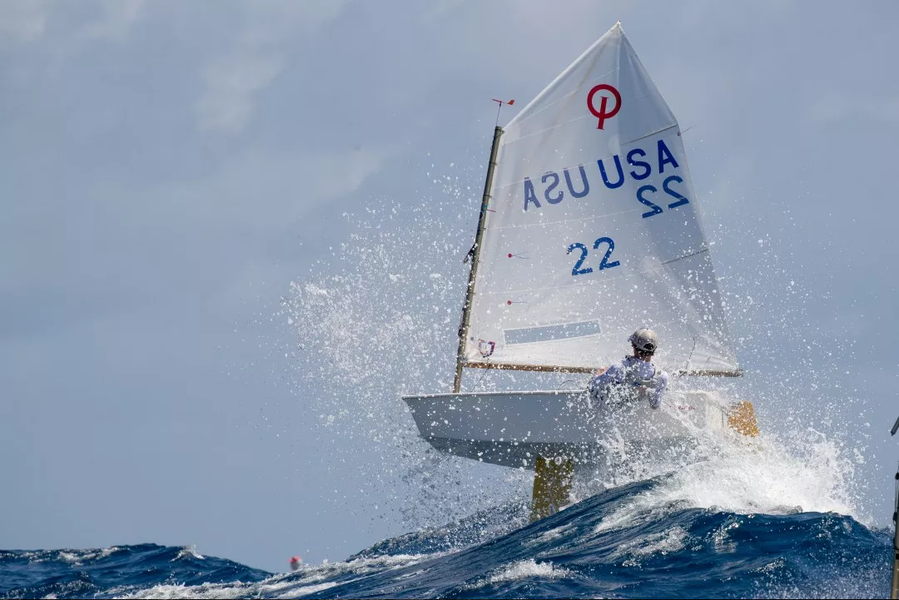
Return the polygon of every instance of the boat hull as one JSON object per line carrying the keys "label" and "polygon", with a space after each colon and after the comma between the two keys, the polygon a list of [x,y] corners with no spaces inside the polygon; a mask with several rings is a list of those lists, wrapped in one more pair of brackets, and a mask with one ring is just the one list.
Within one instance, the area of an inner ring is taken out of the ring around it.
{"label": "boat hull", "polygon": [[606,461],[611,451],[665,452],[694,440],[698,430],[722,430],[728,427],[727,410],[711,394],[704,392],[671,393],[660,409],[651,409],[645,401],[615,406],[592,400],[585,391],[528,391],[441,394],[404,396],[422,437],[439,451],[480,461],[513,467],[534,468],[536,457],[571,459],[581,464]]}

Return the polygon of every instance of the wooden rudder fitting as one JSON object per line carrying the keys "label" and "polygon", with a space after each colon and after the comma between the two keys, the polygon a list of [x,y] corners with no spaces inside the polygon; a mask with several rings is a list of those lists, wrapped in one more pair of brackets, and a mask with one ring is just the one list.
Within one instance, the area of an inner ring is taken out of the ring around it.
{"label": "wooden rudder fitting", "polygon": [[744,436],[756,437],[760,433],[752,402],[747,401],[744,401],[733,404],[729,409],[728,414],[728,426]]}
{"label": "wooden rudder fitting", "polygon": [[531,522],[547,517],[557,512],[569,503],[573,470],[573,464],[571,459],[560,457],[546,459],[541,456],[537,456],[535,464],[535,471],[530,519]]}

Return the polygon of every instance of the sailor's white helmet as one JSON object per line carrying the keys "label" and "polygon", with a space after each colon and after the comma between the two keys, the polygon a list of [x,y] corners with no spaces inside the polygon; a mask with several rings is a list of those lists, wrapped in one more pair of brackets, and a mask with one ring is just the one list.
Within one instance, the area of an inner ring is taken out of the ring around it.
{"label": "sailor's white helmet", "polygon": [[651,330],[647,328],[640,328],[631,335],[628,340],[634,347],[641,351],[649,353],[654,353],[658,347],[658,340],[656,334]]}

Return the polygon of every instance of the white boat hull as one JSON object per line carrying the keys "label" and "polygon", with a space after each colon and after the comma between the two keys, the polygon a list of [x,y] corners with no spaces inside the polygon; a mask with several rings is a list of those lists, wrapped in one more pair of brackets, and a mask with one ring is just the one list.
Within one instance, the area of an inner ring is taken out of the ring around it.
{"label": "white boat hull", "polygon": [[695,439],[697,429],[723,430],[729,425],[726,409],[707,392],[670,393],[660,409],[651,409],[645,401],[614,407],[590,399],[584,391],[528,391],[443,394],[408,396],[403,398],[408,405],[421,435],[437,450],[476,460],[507,466],[533,469],[537,455],[547,458],[560,457],[582,463],[592,463],[604,460],[611,448],[626,448],[647,451],[664,451]]}

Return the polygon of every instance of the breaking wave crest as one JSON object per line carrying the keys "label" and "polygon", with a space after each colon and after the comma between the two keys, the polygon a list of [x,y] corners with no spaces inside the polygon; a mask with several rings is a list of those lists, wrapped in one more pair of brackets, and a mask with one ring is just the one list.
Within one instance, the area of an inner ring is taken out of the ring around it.
{"label": "breaking wave crest", "polygon": [[83,551],[0,552],[0,597],[268,598],[399,597],[695,597],[699,590],[704,597],[884,597],[889,585],[891,536],[885,531],[868,528],[851,517],[832,512],[799,512],[795,507],[771,514],[693,507],[684,498],[671,494],[672,482],[662,477],[613,488],[573,505],[551,517],[526,526],[526,507],[514,503],[489,509],[464,520],[386,540],[341,562],[307,565],[293,573],[269,574],[214,557],[200,557],[183,549],[147,545]]}

